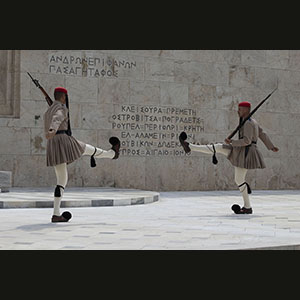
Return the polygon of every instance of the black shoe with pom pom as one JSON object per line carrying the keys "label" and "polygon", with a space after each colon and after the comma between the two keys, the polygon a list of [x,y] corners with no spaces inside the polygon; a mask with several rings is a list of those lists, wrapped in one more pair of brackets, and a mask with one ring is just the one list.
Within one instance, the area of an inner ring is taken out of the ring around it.
{"label": "black shoe with pom pom", "polygon": [[237,204],[233,204],[235,205],[232,205],[231,209],[233,210],[235,214],[252,214],[253,212],[252,208],[248,208],[242,207],[242,208]]}
{"label": "black shoe with pom pom", "polygon": [[118,159],[119,155],[120,145],[120,140],[116,137],[111,137],[109,140],[109,141],[112,146],[112,148],[111,149],[115,151],[115,156],[111,159]]}
{"label": "black shoe with pom pom", "polygon": [[187,141],[186,143],[187,135],[185,132],[181,132],[181,134],[179,136],[179,140],[185,152],[186,153],[190,153],[191,151],[190,146],[189,148],[189,144]]}

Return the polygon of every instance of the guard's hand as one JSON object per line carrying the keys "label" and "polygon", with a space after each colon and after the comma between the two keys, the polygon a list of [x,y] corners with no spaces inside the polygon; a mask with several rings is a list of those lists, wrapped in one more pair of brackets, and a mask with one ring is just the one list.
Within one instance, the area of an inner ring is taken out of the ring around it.
{"label": "guard's hand", "polygon": [[274,152],[278,152],[279,150],[279,148],[275,147],[274,146],[271,150]]}
{"label": "guard's hand", "polygon": [[232,140],[233,139],[230,139],[226,138],[225,141],[226,144],[231,144]]}
{"label": "guard's hand", "polygon": [[56,133],[56,131],[52,129],[50,129],[46,134],[46,139],[48,139],[48,140],[52,138],[53,138],[53,137]]}

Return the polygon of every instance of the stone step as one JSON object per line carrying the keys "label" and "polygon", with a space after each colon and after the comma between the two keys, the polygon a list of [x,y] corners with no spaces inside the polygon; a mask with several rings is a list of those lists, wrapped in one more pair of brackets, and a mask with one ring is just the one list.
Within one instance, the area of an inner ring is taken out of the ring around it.
{"label": "stone step", "polygon": [[[69,188],[65,191],[61,205],[62,208],[69,207],[88,207],[111,206],[135,205],[152,203],[158,201],[160,196],[158,192],[128,189],[106,188],[88,188]],[[44,188],[12,188],[10,193],[0,197],[0,208],[53,208],[53,197],[54,189]]]}

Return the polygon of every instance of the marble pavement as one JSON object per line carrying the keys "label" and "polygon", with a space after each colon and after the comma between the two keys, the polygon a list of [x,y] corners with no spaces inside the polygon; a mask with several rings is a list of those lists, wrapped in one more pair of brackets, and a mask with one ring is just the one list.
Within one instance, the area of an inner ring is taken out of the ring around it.
{"label": "marble pavement", "polygon": [[128,249],[139,250],[226,250],[249,249],[300,249],[300,190],[287,190],[265,191],[255,190],[251,198],[254,213],[250,215],[236,215],[229,209],[233,203],[242,204],[239,191],[160,192],[160,200],[148,204],[140,205],[68,208],[73,214],[72,220],[68,223],[53,224],[49,221],[53,210],[49,208],[0,209],[0,250],[12,249],[57,250],[100,250],[104,249],[115,250],[124,250]]}

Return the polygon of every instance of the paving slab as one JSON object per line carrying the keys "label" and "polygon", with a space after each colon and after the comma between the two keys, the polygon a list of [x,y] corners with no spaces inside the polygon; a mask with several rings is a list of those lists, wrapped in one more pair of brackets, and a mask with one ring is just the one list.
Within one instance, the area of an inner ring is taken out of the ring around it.
{"label": "paving slab", "polygon": [[[17,249],[79,250],[123,250],[127,249],[136,250],[244,250],[250,249],[300,250],[300,190],[277,190],[275,191],[254,191],[250,198],[253,209],[253,215],[235,215],[230,208],[233,203],[243,204],[239,191],[160,192],[160,200],[144,205],[81,207],[67,208],[73,213],[73,218],[67,223],[51,223],[52,208],[0,209],[0,249]],[[72,194],[81,200],[80,188]],[[49,191],[39,190],[35,193],[45,193]],[[0,195],[6,197],[9,193]],[[26,193],[22,194],[24,199]]]}

